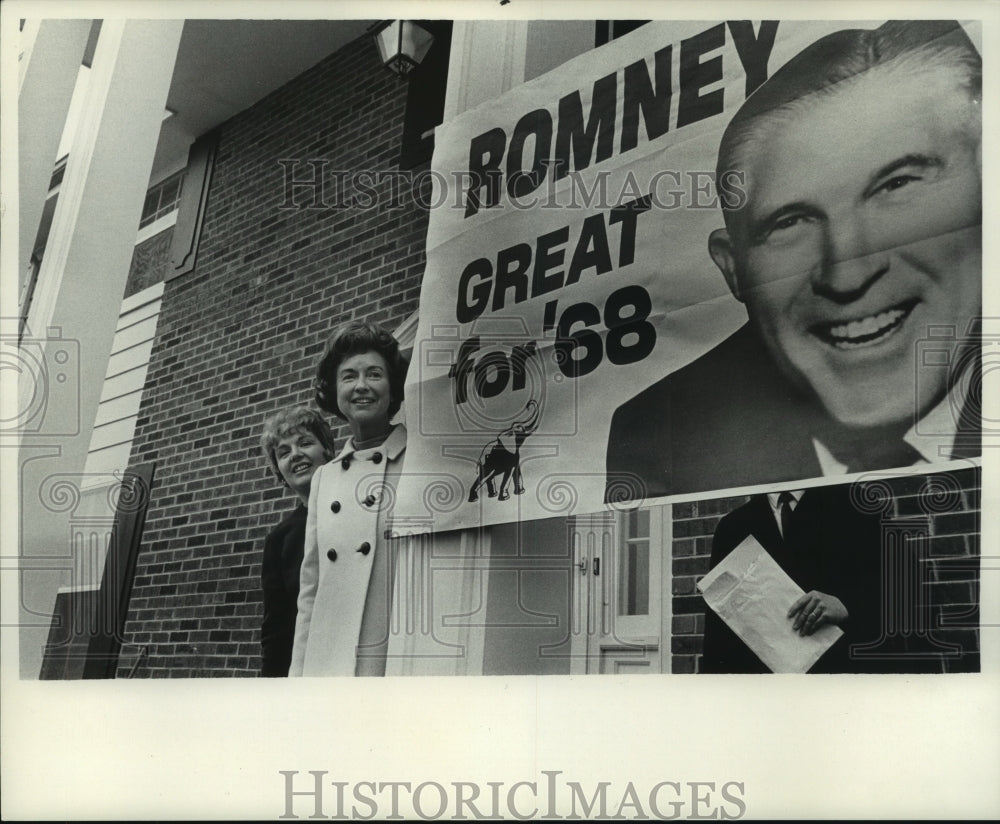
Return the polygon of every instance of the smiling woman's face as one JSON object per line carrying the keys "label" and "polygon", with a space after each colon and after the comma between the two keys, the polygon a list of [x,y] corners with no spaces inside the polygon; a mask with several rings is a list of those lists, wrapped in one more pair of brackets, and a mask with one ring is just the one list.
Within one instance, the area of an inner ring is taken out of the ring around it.
{"label": "smiling woman's face", "polygon": [[385,433],[389,425],[389,409],[391,402],[391,394],[388,364],[382,355],[374,350],[346,357],[338,367],[336,379],[336,391],[337,405],[351,427],[355,440],[365,440]]}
{"label": "smiling woman's face", "polygon": [[918,345],[939,330],[950,330],[952,336],[935,348],[957,347],[981,309],[981,181],[977,108],[947,71],[890,71],[874,70],[838,91],[776,116],[765,126],[745,164],[749,197],[728,238],[716,243],[713,254],[781,370],[798,386],[810,389],[833,417],[851,425],[867,426],[901,422],[925,414],[947,391],[942,373],[919,375]]}
{"label": "smiling woman's face", "polygon": [[308,430],[293,430],[279,439],[274,448],[274,454],[279,472],[289,488],[301,498],[307,500],[311,483],[311,479],[318,467],[326,463],[329,457],[325,452],[321,443]]}

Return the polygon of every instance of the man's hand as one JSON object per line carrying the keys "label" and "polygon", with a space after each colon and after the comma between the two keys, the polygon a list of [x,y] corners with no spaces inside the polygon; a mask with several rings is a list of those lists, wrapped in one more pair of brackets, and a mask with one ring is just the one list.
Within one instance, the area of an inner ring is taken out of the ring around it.
{"label": "man's hand", "polygon": [[793,630],[803,636],[810,635],[817,629],[827,623],[842,624],[848,617],[848,610],[837,597],[814,590],[803,595],[792,605],[787,614],[788,619],[794,619]]}

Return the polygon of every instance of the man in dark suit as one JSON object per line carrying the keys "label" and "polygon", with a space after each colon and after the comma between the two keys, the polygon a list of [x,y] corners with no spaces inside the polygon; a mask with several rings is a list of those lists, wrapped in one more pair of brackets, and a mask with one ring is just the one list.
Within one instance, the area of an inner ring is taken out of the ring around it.
{"label": "man in dark suit", "polygon": [[[621,405],[613,417],[607,448],[608,501],[905,466],[979,454],[978,391],[968,391],[978,374],[978,321],[981,311],[981,60],[957,22],[889,22],[873,30],[846,30],[823,37],[788,62],[747,99],[725,130],[719,149],[717,181],[737,170],[744,175],[743,198],[720,193],[726,227],[710,233],[709,252],[735,297],[747,306],[748,323],[715,349]],[[920,356],[931,340],[934,358]]]}
{"label": "man in dark suit", "polygon": [[[852,497],[850,485],[838,485],[785,492],[755,495],[750,501],[729,513],[719,522],[713,539],[711,564],[715,566],[748,536],[752,534],[806,594],[795,603],[779,605],[787,612],[789,633],[811,634],[826,623],[837,624],[845,633],[810,670],[815,673],[894,673],[942,672],[942,659],[932,654],[914,655],[905,637],[889,638],[883,631],[883,614],[893,606],[883,604],[883,576],[887,574],[883,558],[883,532],[881,514],[864,510]],[[701,673],[769,673],[762,661],[710,608],[706,614]]]}

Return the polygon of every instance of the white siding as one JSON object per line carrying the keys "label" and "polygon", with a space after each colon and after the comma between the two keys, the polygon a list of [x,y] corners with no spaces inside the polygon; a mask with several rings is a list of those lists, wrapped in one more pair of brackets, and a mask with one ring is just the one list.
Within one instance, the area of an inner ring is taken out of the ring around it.
{"label": "white siding", "polygon": [[127,298],[123,302],[97,412],[85,468],[85,475],[93,478],[96,484],[99,476],[122,472],[127,465],[154,338],[164,284],[159,283]]}

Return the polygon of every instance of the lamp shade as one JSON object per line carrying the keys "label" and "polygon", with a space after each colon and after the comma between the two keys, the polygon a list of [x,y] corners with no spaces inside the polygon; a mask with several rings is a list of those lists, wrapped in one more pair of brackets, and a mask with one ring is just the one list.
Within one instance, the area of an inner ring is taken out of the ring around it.
{"label": "lamp shade", "polygon": [[406,20],[391,20],[379,24],[372,32],[383,64],[402,78],[422,61],[433,43],[433,35],[417,23]]}

